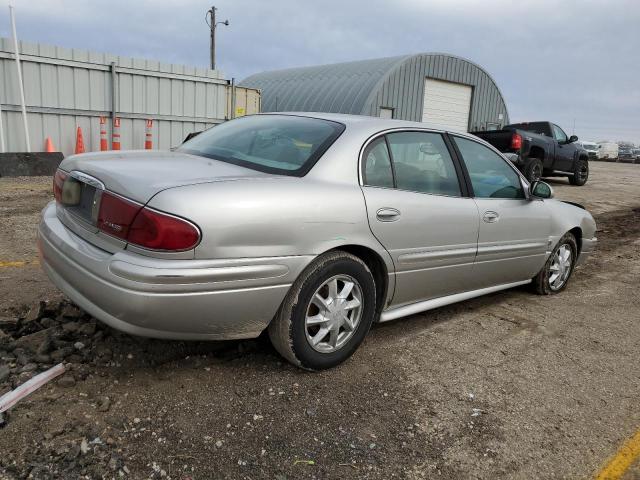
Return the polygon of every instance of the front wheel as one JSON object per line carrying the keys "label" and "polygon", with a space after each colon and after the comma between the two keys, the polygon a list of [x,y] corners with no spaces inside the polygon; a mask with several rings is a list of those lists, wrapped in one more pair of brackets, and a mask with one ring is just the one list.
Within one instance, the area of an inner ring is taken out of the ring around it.
{"label": "front wheel", "polygon": [[284,300],[276,316],[269,326],[268,331],[272,344],[281,355],[293,364],[309,370],[320,370],[334,367],[349,358],[363,341],[373,322],[376,309],[376,289],[373,275],[365,263],[357,257],[346,252],[334,251],[320,256],[304,271],[292,286]]}
{"label": "front wheel", "polygon": [[587,182],[589,175],[589,168],[588,161],[582,158],[576,160],[574,166],[574,175],[568,178],[571,184],[577,186],[583,186]]}
{"label": "front wheel", "polygon": [[533,279],[533,286],[536,292],[541,295],[549,295],[558,293],[565,289],[574,268],[577,256],[577,245],[575,237],[570,233],[566,233],[560,240],[552,252],[544,266],[538,274]]}

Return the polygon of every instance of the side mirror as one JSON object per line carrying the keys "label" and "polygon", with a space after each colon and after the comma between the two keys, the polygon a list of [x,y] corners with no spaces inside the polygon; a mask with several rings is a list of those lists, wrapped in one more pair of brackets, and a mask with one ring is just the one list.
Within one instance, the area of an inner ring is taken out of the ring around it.
{"label": "side mirror", "polygon": [[568,143],[572,143],[578,141],[578,136],[574,135],[573,135],[569,137]]}
{"label": "side mirror", "polygon": [[537,198],[548,199],[553,198],[554,194],[552,187],[544,181],[534,181],[530,187],[530,191],[531,195]]}

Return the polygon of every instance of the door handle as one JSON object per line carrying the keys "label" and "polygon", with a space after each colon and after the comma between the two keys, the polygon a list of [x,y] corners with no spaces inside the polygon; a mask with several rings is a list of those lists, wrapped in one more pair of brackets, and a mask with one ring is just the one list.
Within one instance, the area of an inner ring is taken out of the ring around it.
{"label": "door handle", "polygon": [[483,221],[487,223],[496,223],[499,219],[499,215],[497,212],[493,211],[489,211],[485,212],[483,217]]}
{"label": "door handle", "polygon": [[392,208],[382,208],[377,211],[376,216],[379,221],[386,222],[392,222],[398,220],[400,216],[400,211],[396,209]]}

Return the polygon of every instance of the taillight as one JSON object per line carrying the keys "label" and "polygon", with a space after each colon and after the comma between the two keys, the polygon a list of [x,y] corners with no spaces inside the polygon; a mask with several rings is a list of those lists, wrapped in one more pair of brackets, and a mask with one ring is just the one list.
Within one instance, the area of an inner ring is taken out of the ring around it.
{"label": "taillight", "polygon": [[152,250],[177,251],[187,250],[195,247],[200,239],[200,232],[196,226],[185,220],[144,207],[112,193],[104,191],[101,199],[97,225],[100,230],[108,234],[122,239],[135,245]]}
{"label": "taillight", "polygon": [[522,137],[521,135],[517,133],[513,133],[511,139],[511,149],[520,150],[522,146]]}
{"label": "taillight", "polygon": [[195,247],[200,239],[200,232],[194,225],[183,219],[158,212],[147,208],[142,208],[138,213],[129,231],[128,241],[132,243],[148,249],[176,251],[181,250],[187,250]]}
{"label": "taillight", "polygon": [[53,180],[53,191],[56,202],[60,203],[62,198],[62,194],[63,186],[65,181],[68,177],[67,173],[59,169],[55,173]]}
{"label": "taillight", "polygon": [[131,226],[137,214],[143,206],[127,200],[121,197],[105,191],[102,194],[98,216],[97,227],[104,232],[119,238],[126,240]]}

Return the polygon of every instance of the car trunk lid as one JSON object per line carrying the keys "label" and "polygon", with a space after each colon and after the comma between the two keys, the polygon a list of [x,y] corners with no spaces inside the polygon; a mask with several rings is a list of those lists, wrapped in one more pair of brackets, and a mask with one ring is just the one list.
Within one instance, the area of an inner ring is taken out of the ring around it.
{"label": "car trunk lid", "polygon": [[110,151],[69,157],[62,162],[60,167],[67,172],[79,172],[90,176],[102,183],[105,189],[145,205],[156,193],[169,188],[200,183],[235,180],[270,176],[268,174],[205,157],[179,152],[141,151]]}

